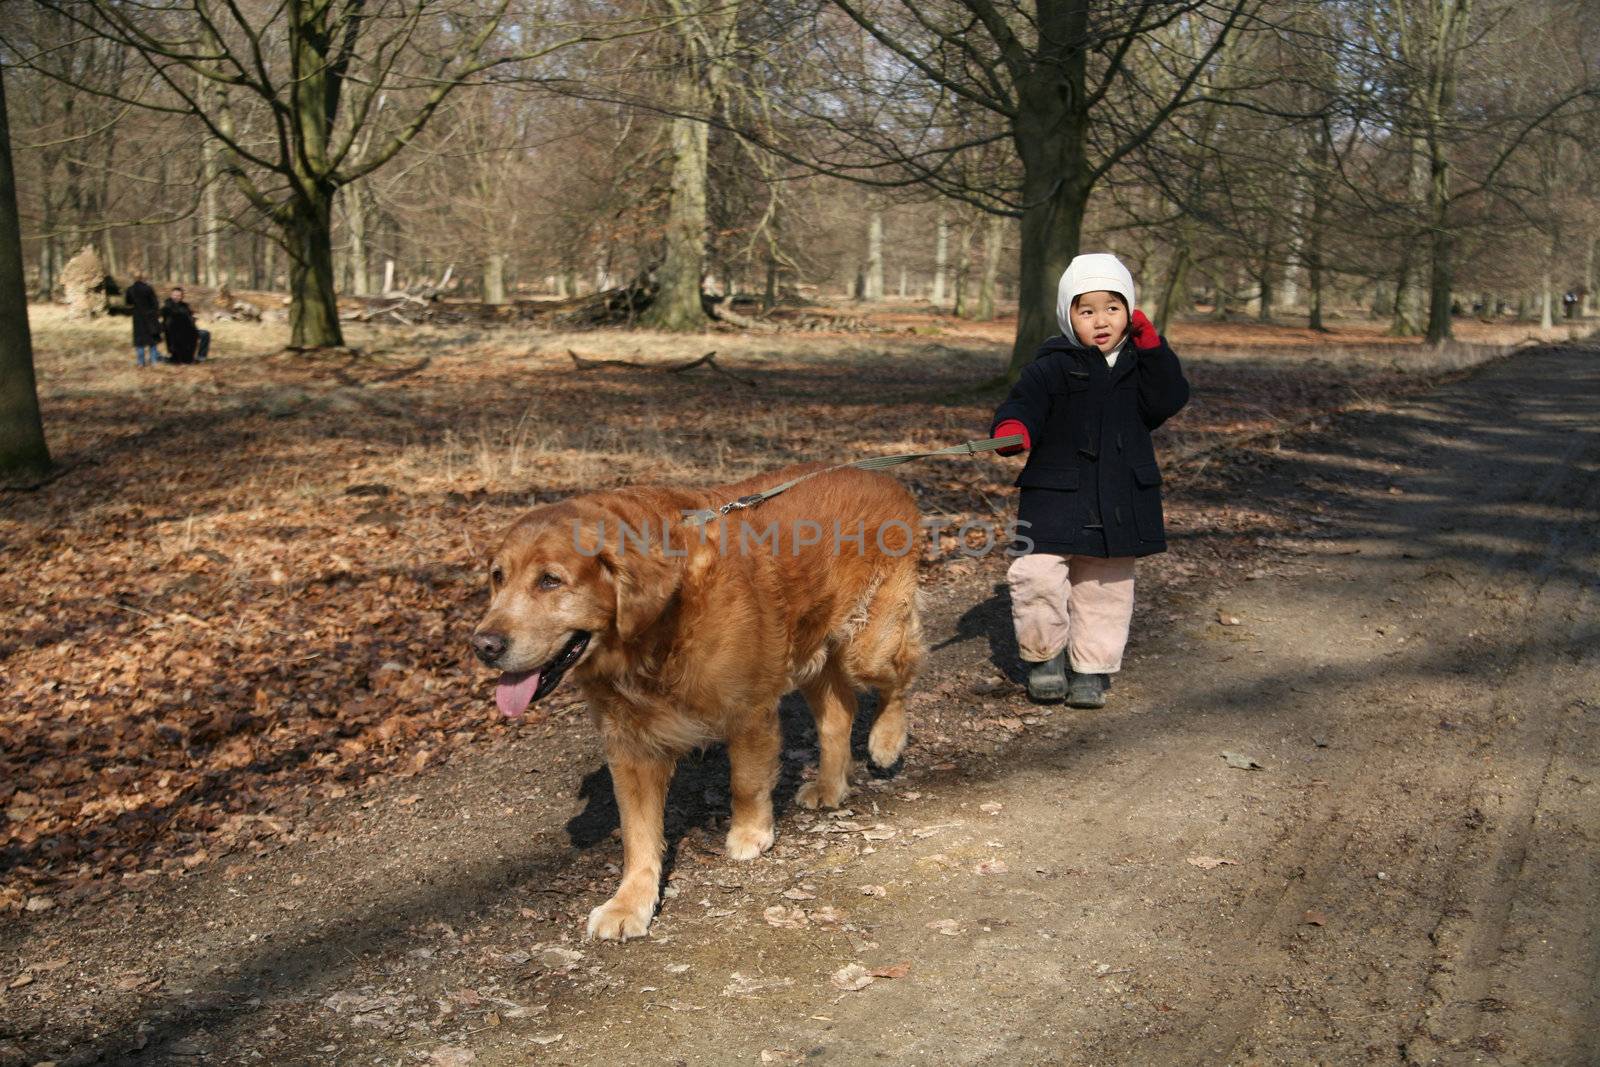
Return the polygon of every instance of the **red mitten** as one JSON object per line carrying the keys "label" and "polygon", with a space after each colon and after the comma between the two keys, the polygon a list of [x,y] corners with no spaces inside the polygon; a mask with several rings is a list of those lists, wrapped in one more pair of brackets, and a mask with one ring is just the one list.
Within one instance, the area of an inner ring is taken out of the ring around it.
{"label": "red mitten", "polygon": [[1138,349],[1151,349],[1159,347],[1162,342],[1159,334],[1142,311],[1136,309],[1132,314],[1130,321],[1130,332],[1133,343]]}
{"label": "red mitten", "polygon": [[1023,440],[1022,444],[1004,447],[996,450],[999,455],[1017,455],[1031,447],[1031,440],[1026,426],[1018,419],[1008,419],[996,426],[991,435],[992,438],[1000,438],[1020,434]]}

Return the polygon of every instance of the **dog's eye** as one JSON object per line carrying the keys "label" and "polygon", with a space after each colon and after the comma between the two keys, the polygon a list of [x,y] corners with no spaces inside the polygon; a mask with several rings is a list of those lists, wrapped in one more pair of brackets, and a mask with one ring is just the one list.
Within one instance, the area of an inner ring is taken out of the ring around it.
{"label": "dog's eye", "polygon": [[493,585],[500,585],[504,580],[504,572],[500,566],[496,565],[491,568],[490,575],[490,580]]}
{"label": "dog's eye", "polygon": [[553,574],[547,572],[540,577],[539,582],[539,586],[543,589],[554,589],[562,585],[561,579]]}

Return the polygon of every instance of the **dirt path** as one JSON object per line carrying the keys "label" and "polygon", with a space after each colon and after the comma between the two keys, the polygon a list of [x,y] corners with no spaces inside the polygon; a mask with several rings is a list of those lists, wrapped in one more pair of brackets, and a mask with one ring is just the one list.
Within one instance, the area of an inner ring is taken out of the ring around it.
{"label": "dirt path", "polygon": [[[1398,409],[1354,413],[1283,448],[1241,491],[1302,516],[1300,536],[1265,537],[1232,586],[1142,615],[1139,642],[1103,713],[1033,708],[1014,684],[985,681],[1011,664],[999,559],[985,563],[929,610],[931,661],[915,713],[925,725],[899,778],[863,781],[848,815],[819,819],[789,809],[770,857],[739,867],[715,854],[726,769],[715,756],[685,765],[674,787],[673,889],[649,940],[621,946],[581,943],[581,916],[610,889],[615,815],[585,724],[569,717],[527,730],[512,745],[326,812],[287,846],[80,914],[36,918],[0,946],[0,1063],[611,1063],[1591,1063],[1600,1060],[1600,852],[1600,603],[1600,353],[1572,348],[1518,356]],[[784,797],[810,744],[799,706],[785,706],[792,730]],[[852,963],[887,974],[855,992],[837,989],[832,977]],[[1229,767],[1224,751],[1258,761],[1257,771]]]}

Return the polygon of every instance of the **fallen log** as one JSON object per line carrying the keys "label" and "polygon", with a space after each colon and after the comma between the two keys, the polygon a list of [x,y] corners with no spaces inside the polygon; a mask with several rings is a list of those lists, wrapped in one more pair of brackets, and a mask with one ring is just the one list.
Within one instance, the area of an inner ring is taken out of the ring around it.
{"label": "fallen log", "polygon": [[569,349],[568,353],[577,370],[586,370],[598,367],[613,366],[635,369],[658,370],[673,374],[682,373],[702,366],[752,388],[759,387],[756,381],[731,372],[716,362],[716,351],[711,351],[696,359],[681,364],[663,365],[616,359],[586,359]]}

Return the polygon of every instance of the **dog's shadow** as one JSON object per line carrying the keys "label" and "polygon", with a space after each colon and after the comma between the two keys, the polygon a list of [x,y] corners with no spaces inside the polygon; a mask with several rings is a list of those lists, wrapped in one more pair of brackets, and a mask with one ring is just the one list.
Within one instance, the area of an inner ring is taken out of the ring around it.
{"label": "dog's shadow", "polygon": [[[714,832],[724,828],[731,813],[730,769],[725,745],[718,744],[682,757],[678,762],[666,804],[664,827],[667,848],[663,863],[663,881],[672,872],[682,839],[696,830]],[[775,817],[780,819],[793,803],[807,767],[814,767],[819,754],[814,718],[803,697],[797,691],[782,698],[779,707],[782,740],[779,781],[773,793]],[[585,851],[606,840],[621,826],[609,769],[603,765],[583,778],[578,797],[587,803],[566,825],[572,847]],[[874,692],[857,693],[859,705],[852,734],[852,758],[858,761],[867,759],[867,739],[878,710],[878,698]],[[878,774],[893,774],[899,767],[874,772]]]}

